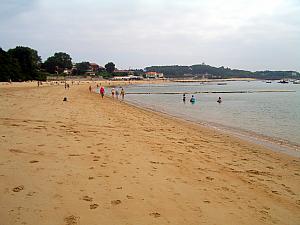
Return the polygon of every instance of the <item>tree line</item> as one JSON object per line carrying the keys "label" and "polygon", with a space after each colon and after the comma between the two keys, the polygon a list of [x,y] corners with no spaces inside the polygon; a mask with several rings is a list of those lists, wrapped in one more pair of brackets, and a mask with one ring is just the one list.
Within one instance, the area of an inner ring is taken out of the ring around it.
{"label": "tree line", "polygon": [[[56,75],[65,75],[67,69],[67,74],[83,76],[92,71],[97,76],[101,76],[104,78],[110,78],[114,76],[123,76],[128,74],[114,73],[116,69],[115,64],[112,62],[107,63],[103,69],[103,67],[99,67],[91,69],[91,64],[86,61],[74,64],[73,65],[71,55],[63,52],[58,52],[48,58],[43,62],[37,51],[28,47],[18,46],[5,52],[1,47],[0,50],[0,82],[16,81],[39,80],[46,80],[47,76]],[[240,70],[221,67],[214,67],[203,63],[190,66],[181,66],[177,65],[165,66],[153,66],[147,67],[143,70],[139,69],[133,71],[135,75],[144,75],[144,70],[147,71],[163,73],[165,77],[174,78],[179,78],[192,77],[201,78],[203,77],[212,79],[217,78],[245,78],[268,79],[282,79],[289,78],[300,79],[300,73],[295,71],[259,71],[253,72],[245,70]]]}
{"label": "tree line", "polygon": [[[84,62],[76,63],[74,67],[71,56],[69,54],[62,52],[58,52],[53,55],[49,57],[43,62],[37,51],[28,47],[18,46],[5,52],[1,47],[0,50],[0,82],[20,81],[37,80],[46,80],[47,76],[56,75],[66,75],[64,72],[69,69],[68,74],[73,75],[86,75],[86,72],[91,71],[91,64],[88,62]],[[99,67],[93,70],[98,76],[102,76],[106,78],[112,77],[115,70],[115,64],[112,62],[108,62],[103,69],[103,67]]]}
{"label": "tree line", "polygon": [[198,78],[203,77],[211,79],[218,78],[218,79],[227,78],[245,78],[268,79],[282,79],[289,78],[300,79],[300,73],[295,71],[259,71],[253,72],[245,70],[241,70],[233,69],[223,67],[215,67],[201,63],[203,64],[198,64],[190,66],[181,66],[177,65],[165,66],[154,66],[146,67],[145,70],[148,71],[163,73],[165,77],[173,78],[198,77]]}
{"label": "tree line", "polygon": [[16,81],[37,80],[43,80],[44,78],[39,71],[42,61],[36,50],[26,47],[19,46],[13,49],[9,49],[6,53],[1,47],[0,50],[0,81]]}

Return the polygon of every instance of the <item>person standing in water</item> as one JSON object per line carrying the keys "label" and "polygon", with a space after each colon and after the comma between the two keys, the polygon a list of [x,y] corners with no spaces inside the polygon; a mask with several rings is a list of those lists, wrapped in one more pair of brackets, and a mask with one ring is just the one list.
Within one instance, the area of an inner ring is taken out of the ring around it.
{"label": "person standing in water", "polygon": [[122,100],[124,100],[125,92],[123,88],[122,87],[121,92]]}
{"label": "person standing in water", "polygon": [[195,103],[195,98],[193,94],[190,100],[191,103]]}
{"label": "person standing in water", "polygon": [[219,97],[217,101],[219,103],[223,102],[222,101],[221,97]]}
{"label": "person standing in water", "polygon": [[114,98],[115,93],[115,89],[113,88],[112,87],[111,92],[112,98]]}
{"label": "person standing in water", "polygon": [[183,94],[183,99],[182,99],[185,104],[186,101],[186,96],[187,95]]}
{"label": "person standing in water", "polygon": [[119,93],[119,91],[116,87],[115,96],[116,94],[116,99],[118,99]]}

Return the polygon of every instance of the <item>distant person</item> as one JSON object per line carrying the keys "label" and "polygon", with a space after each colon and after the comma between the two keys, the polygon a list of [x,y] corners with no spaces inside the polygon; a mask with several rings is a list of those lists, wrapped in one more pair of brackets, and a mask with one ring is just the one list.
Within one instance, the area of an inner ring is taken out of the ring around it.
{"label": "distant person", "polygon": [[91,84],[89,87],[89,90],[91,93],[92,89]]}
{"label": "distant person", "polygon": [[117,100],[119,95],[119,90],[117,88],[115,92],[116,98]]}
{"label": "distant person", "polygon": [[182,99],[185,104],[186,101],[186,96],[187,95],[183,94],[183,99]]}
{"label": "distant person", "polygon": [[105,92],[104,87],[101,86],[100,90],[100,94],[103,99],[103,97]]}
{"label": "distant person", "polygon": [[114,98],[115,94],[115,89],[113,88],[112,87],[111,92],[112,98]]}
{"label": "distant person", "polygon": [[219,103],[223,102],[222,101],[221,97],[219,97],[217,101]]}
{"label": "distant person", "polygon": [[190,100],[191,103],[195,103],[196,100],[193,94]]}
{"label": "distant person", "polygon": [[65,81],[65,89],[67,89],[67,83]]}
{"label": "distant person", "polygon": [[122,100],[124,100],[125,92],[123,88],[121,90],[121,94]]}

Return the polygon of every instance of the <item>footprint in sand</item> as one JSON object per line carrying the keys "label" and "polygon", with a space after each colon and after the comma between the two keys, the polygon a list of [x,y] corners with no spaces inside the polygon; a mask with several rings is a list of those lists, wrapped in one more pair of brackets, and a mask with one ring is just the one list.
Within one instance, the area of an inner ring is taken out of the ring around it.
{"label": "footprint in sand", "polygon": [[214,178],[207,176],[206,179],[211,181],[215,179]]}
{"label": "footprint in sand", "polygon": [[91,202],[93,199],[92,197],[87,196],[83,196],[82,200],[89,201]]}
{"label": "footprint in sand", "polygon": [[100,205],[96,204],[91,204],[90,207],[90,209],[95,209]]}
{"label": "footprint in sand", "polygon": [[157,218],[161,216],[161,214],[156,212],[151,212],[153,213],[149,213],[149,215],[155,217],[153,218]]}
{"label": "footprint in sand", "polygon": [[114,200],[110,202],[112,203],[110,204],[114,205],[118,205],[122,203],[121,200]]}
{"label": "footprint in sand", "polygon": [[23,190],[24,190],[24,186],[22,185],[19,186],[12,189],[14,193],[15,192],[19,192]]}
{"label": "footprint in sand", "polygon": [[73,215],[69,216],[64,219],[66,225],[74,225],[78,224],[79,220],[80,217],[77,217]]}
{"label": "footprint in sand", "polygon": [[129,199],[134,199],[133,196],[127,195],[125,196]]}
{"label": "footprint in sand", "polygon": [[23,151],[18,149],[10,149],[9,151],[13,153],[27,153]]}
{"label": "footprint in sand", "polygon": [[33,192],[29,192],[28,191],[27,196],[32,196],[37,192],[31,191]]}

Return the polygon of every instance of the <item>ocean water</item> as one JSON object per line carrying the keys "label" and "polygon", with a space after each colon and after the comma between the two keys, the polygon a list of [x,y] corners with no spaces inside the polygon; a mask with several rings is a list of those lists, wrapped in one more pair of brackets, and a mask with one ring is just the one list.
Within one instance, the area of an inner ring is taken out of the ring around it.
{"label": "ocean water", "polygon": [[[223,85],[219,85],[215,82],[207,83],[173,83],[153,84],[133,85],[126,87],[126,101],[148,108],[167,113],[182,118],[218,127],[228,128],[237,132],[242,131],[253,135],[257,135],[274,141],[280,143],[286,143],[300,147],[300,85],[290,83],[288,84],[280,84],[275,81],[268,83],[261,81],[230,81]],[[248,93],[200,93],[194,94],[196,100],[195,104],[191,104],[189,100],[192,94],[187,94],[186,103],[182,102],[182,94],[133,94],[136,93],[154,93],[189,92],[203,92],[222,91],[220,92],[239,91],[248,91]],[[257,91],[271,91],[273,90],[286,90],[294,92],[254,92]],[[218,97],[222,98],[222,103],[217,103]]]}

